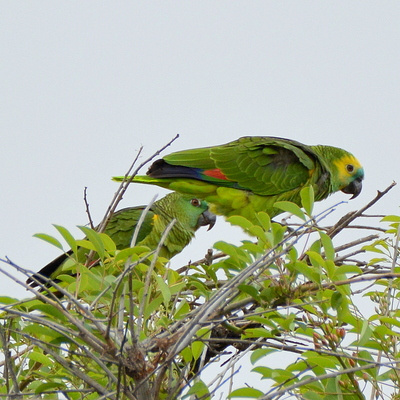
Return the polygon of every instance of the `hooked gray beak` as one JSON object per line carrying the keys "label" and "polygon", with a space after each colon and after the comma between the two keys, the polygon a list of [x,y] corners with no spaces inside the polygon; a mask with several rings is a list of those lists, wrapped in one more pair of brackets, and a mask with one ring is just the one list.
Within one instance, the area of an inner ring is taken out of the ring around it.
{"label": "hooked gray beak", "polygon": [[347,194],[353,194],[353,196],[349,199],[353,199],[355,198],[361,193],[362,187],[362,178],[358,178],[353,181],[347,186],[341,190],[343,192]]}
{"label": "hooked gray beak", "polygon": [[209,225],[208,230],[213,229],[211,228],[215,225],[216,219],[216,215],[207,210],[206,209],[200,216],[198,220],[198,227],[203,226]]}

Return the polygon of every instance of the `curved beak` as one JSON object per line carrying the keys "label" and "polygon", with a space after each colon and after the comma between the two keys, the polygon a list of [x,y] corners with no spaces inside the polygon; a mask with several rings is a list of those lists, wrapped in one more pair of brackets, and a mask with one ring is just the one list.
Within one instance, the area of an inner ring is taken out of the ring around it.
{"label": "curved beak", "polygon": [[209,226],[208,230],[213,229],[211,228],[215,225],[216,219],[216,215],[207,210],[206,210],[199,217],[197,227],[209,225],[207,226]]}
{"label": "curved beak", "polygon": [[353,196],[349,199],[353,199],[355,198],[361,193],[362,187],[362,178],[358,178],[353,181],[347,186],[341,190],[343,192],[347,194],[353,194]]}

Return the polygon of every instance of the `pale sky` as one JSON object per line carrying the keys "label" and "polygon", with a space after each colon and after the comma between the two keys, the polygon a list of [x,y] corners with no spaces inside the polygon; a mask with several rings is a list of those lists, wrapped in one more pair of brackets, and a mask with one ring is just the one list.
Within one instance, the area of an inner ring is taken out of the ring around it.
{"label": "pale sky", "polygon": [[[400,181],[399,161],[400,91],[400,1],[200,1],[97,1],[61,2],[43,1],[0,1],[0,67],[1,189],[0,257],[7,256],[22,267],[38,270],[58,254],[58,250],[31,236],[38,231],[56,235],[53,223],[63,225],[80,237],[75,226],[87,223],[82,190],[86,187],[94,221],[99,223],[117,187],[109,178],[124,173],[142,145],[146,158],[179,133],[180,137],[166,152],[225,143],[246,135],[287,137],[309,144],[330,144],[353,152],[364,166],[366,174],[362,195],[338,209],[337,217],[362,206],[394,180]],[[196,241],[172,262],[177,267],[202,257],[214,242],[222,239],[237,242],[246,236],[220,220],[212,232],[201,231]],[[157,193],[164,195],[166,191],[158,188],[132,185],[120,207],[145,204]],[[372,212],[400,214],[399,188],[395,188]],[[0,276],[0,295],[26,296],[26,292]],[[318,206],[318,211],[349,197],[339,192]]]}

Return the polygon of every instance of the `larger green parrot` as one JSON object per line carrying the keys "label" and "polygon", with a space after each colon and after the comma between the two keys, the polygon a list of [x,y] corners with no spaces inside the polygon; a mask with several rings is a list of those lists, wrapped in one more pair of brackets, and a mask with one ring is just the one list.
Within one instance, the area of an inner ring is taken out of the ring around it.
{"label": "larger green parrot", "polygon": [[[159,256],[170,258],[179,253],[189,244],[198,228],[202,226],[209,225],[210,230],[215,223],[217,217],[208,210],[208,205],[204,200],[200,200],[191,195],[186,195],[174,192],[153,203],[146,215],[140,229],[136,243],[155,250],[167,226],[175,219],[175,223],[165,240],[160,251]],[[121,250],[130,247],[133,234],[145,206],[120,209],[111,218],[104,232],[115,242],[117,249]],[[40,275],[54,279],[61,271],[64,264],[72,253],[72,250],[61,255],[41,269],[38,273],[32,276],[39,281],[44,282]],[[88,249],[79,248],[78,253],[79,261],[84,263]],[[33,287],[39,285],[30,277],[26,282]]]}
{"label": "larger green parrot", "polygon": [[[357,197],[361,191],[364,172],[360,163],[351,153],[339,148],[320,145],[308,146],[293,140],[273,137],[243,137],[224,145],[181,151],[170,154],[154,162],[149,169],[146,176],[135,176],[134,182],[153,184],[183,193],[194,195],[207,201],[212,212],[226,216],[241,215],[256,222],[255,212],[266,211],[272,218],[283,211],[273,206],[276,201],[289,201],[301,205],[300,190],[309,184],[313,187],[316,201],[323,200],[333,193],[340,190],[345,193],[352,194],[352,198]],[[113,180],[122,180],[120,176]]]}

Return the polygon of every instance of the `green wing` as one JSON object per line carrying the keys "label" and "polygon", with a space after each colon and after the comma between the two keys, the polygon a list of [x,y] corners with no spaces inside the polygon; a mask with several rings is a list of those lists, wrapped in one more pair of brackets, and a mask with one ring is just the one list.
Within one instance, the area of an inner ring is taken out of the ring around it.
{"label": "green wing", "polygon": [[[280,194],[294,189],[307,183],[318,165],[318,156],[311,148],[295,141],[284,139],[268,137],[244,137],[224,145],[200,149],[189,150],[173,153],[163,158],[169,164],[177,166],[183,166],[196,169],[197,179],[222,186],[247,190],[259,195],[268,196]],[[213,180],[212,171],[216,169],[213,175],[217,176],[219,171],[226,179]]]}
{"label": "green wing", "polygon": [[[133,234],[142,213],[145,207],[132,207],[128,208],[122,209],[115,213],[110,220],[106,228],[105,233],[110,236],[115,243],[118,250],[130,247]],[[150,209],[146,214],[145,218],[141,226],[137,240],[137,243],[141,242],[145,237],[151,233],[153,226],[152,220],[154,216],[154,212]]]}

